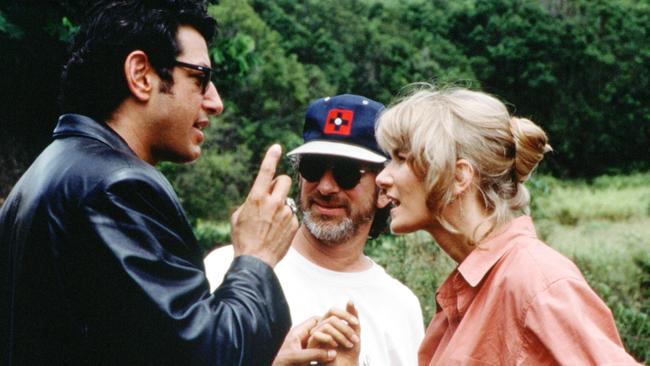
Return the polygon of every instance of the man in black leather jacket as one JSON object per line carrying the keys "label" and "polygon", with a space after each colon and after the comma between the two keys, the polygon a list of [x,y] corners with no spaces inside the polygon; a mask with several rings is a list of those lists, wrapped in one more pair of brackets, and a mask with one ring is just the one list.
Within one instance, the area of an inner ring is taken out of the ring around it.
{"label": "man in black leather jacket", "polygon": [[96,5],[89,22],[79,30],[62,77],[62,105],[65,112],[52,135],[54,139],[16,184],[0,211],[0,362],[10,365],[116,364],[195,365],[263,365],[271,363],[290,326],[289,309],[272,267],[284,256],[299,223],[284,203],[291,184],[287,176],[272,177],[281,154],[279,146],[270,147],[248,198],[232,217],[232,237],[237,257],[226,275],[222,286],[211,294],[203,271],[202,256],[179,201],[168,182],[153,166],[161,160],[190,161],[198,158],[208,117],[222,112],[223,106],[215,86],[211,81],[207,46],[216,24],[206,13],[204,4],[195,0],[107,1]]}

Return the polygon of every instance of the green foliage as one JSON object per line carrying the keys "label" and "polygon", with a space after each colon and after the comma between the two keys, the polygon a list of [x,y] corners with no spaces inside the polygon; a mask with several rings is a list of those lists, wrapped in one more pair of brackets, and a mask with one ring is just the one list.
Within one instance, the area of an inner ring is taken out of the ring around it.
{"label": "green foliage", "polygon": [[[246,75],[252,67],[260,62],[259,58],[255,53],[255,40],[251,37],[245,34],[237,34],[228,39],[222,39],[222,43],[210,49],[210,57],[214,60],[215,64],[221,66],[221,72],[229,77],[236,76],[241,77]],[[229,60],[236,61],[228,63]]]}
{"label": "green foliage", "polygon": [[20,39],[23,37],[24,33],[19,27],[15,25],[8,21],[0,9],[0,33],[5,34],[10,38],[15,39]]}
{"label": "green foliage", "polygon": [[[641,289],[640,294],[642,299],[650,299],[650,259],[647,253],[645,254],[647,255],[636,258],[636,265],[640,268],[641,272],[639,277],[640,289]],[[647,313],[650,313],[650,301],[644,301],[641,305],[641,310]]]}
{"label": "green foliage", "polygon": [[410,288],[418,297],[423,311],[425,324],[429,323],[436,309],[435,300],[435,292],[437,288],[452,270],[455,266],[455,262],[438,247],[428,234],[421,232],[402,236],[384,235],[367,243],[364,249],[366,254],[385,268],[387,272]]}
{"label": "green foliage", "polygon": [[426,2],[395,3],[390,6],[362,1],[335,2],[311,1],[297,2],[284,0],[275,2],[253,1],[254,7],[269,26],[283,34],[282,44],[290,53],[295,53],[301,63],[315,66],[324,72],[328,80],[338,89],[338,93],[349,92],[366,95],[386,103],[405,85],[413,81],[475,79],[464,57],[444,35],[445,9]]}
{"label": "green foliage", "polygon": [[[268,27],[251,7],[241,1],[229,0],[210,7],[210,13],[219,20],[221,28],[220,36],[211,50],[227,50],[220,55],[221,59],[215,61],[217,73],[216,77],[218,89],[224,90],[227,110],[232,109],[231,113],[223,116],[234,129],[230,143],[234,146],[241,144],[248,146],[253,153],[251,164],[258,161],[264,151],[271,143],[279,142],[286,146],[294,146],[298,143],[305,109],[309,101],[330,92],[331,88],[318,72],[308,74],[309,69],[297,61],[296,57],[285,51],[281,46],[281,35]],[[236,43],[244,43],[247,47],[236,47]],[[231,50],[240,50],[239,54]]]}
{"label": "green foliage", "polygon": [[226,245],[231,243],[230,230],[230,225],[227,223],[217,223],[210,221],[198,220],[194,230],[198,243],[205,253],[206,253],[218,246]]}
{"label": "green foliage", "polygon": [[650,106],[643,101],[649,100],[650,38],[650,8],[646,2],[623,2],[611,0],[560,2],[544,2],[528,0],[496,0],[492,1],[468,1],[473,5],[458,9],[450,17],[451,29],[449,36],[470,59],[475,73],[485,89],[504,98],[513,104],[518,114],[532,118],[546,128],[556,151],[546,165],[556,173],[571,176],[593,176],[606,173],[630,172],[650,167],[649,132]]}
{"label": "green foliage", "polygon": [[650,348],[648,348],[648,342],[650,342],[650,312],[646,311],[645,312],[626,306],[621,303],[616,303],[606,298],[605,300],[613,311],[618,329],[623,329],[626,331],[621,333],[621,337],[626,348],[636,359],[641,360],[645,363],[650,362]]}
{"label": "green foliage", "polygon": [[250,174],[248,168],[243,162],[250,153],[242,149],[236,154],[231,152],[219,154],[209,150],[204,152],[203,157],[192,164],[178,165],[171,163],[161,163],[160,169],[170,180],[192,222],[199,218],[213,220],[223,220],[230,217],[231,209],[242,202],[247,191],[248,185],[242,186],[242,182],[246,182]]}
{"label": "green foliage", "polygon": [[79,26],[72,23],[68,17],[63,17],[59,23],[53,22],[48,23],[45,28],[49,35],[57,39],[62,42],[69,42],[79,29]]}
{"label": "green foliage", "polygon": [[564,225],[575,225],[582,221],[606,220],[613,221],[642,218],[647,216],[650,203],[650,174],[636,174],[625,178],[608,176],[596,178],[592,183],[561,182],[551,177],[546,177],[533,179],[533,189],[531,189],[534,203],[533,210],[536,218],[541,218],[555,220]]}
{"label": "green foliage", "polygon": [[[622,340],[627,350],[639,360],[646,363],[650,360],[650,350],[647,346],[650,342],[650,307],[646,304],[650,303],[650,295],[647,290],[648,282],[650,278],[650,257],[645,253],[634,258],[633,264],[637,265],[632,267],[636,275],[627,277],[624,290],[619,289],[616,283],[607,280],[603,276],[602,270],[592,264],[593,257],[577,258],[576,261],[590,284],[598,293],[612,311]],[[607,270],[615,271],[619,268],[608,268]]]}

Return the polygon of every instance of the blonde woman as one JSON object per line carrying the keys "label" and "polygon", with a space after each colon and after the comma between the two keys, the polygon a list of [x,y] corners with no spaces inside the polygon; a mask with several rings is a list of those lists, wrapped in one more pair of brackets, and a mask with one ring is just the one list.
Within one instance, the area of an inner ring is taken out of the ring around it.
{"label": "blonde woman", "polygon": [[437,308],[419,352],[419,365],[556,365],[638,364],[624,350],[610,310],[589,286],[576,266],[569,260],[539,240],[528,212],[529,193],[524,184],[545,153],[551,150],[545,132],[530,120],[511,116],[502,102],[487,94],[460,88],[441,90],[428,86],[412,93],[385,111],[378,122],[377,138],[383,149],[391,154],[392,160],[375,180],[394,207],[391,211],[391,230],[397,234],[423,230],[429,232],[441,248],[459,264],[442,284],[436,294]]}

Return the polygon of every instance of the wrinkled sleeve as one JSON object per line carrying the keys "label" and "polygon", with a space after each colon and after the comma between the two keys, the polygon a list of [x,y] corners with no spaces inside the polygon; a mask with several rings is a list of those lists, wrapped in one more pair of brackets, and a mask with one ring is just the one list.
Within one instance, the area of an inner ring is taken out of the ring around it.
{"label": "wrinkled sleeve", "polygon": [[[569,278],[556,281],[535,297],[526,314],[525,325],[528,334],[523,346],[527,354],[534,358],[537,355],[554,359],[559,365],[639,365],[636,361],[626,352],[619,337],[611,311],[606,305],[594,292],[584,280],[577,278]],[[530,359],[522,364],[534,363],[534,359]]]}
{"label": "wrinkled sleeve", "polygon": [[210,293],[204,273],[201,256],[190,228],[171,188],[144,174],[127,170],[115,174],[97,187],[84,203],[83,208],[88,227],[86,240],[97,252],[95,268],[98,286],[96,303],[102,313],[103,300],[112,303],[109,313],[100,314],[95,324],[117,334],[123,333],[137,344],[135,352],[140,352],[139,359],[147,359],[146,355],[151,351],[151,360],[164,359],[166,364],[216,365],[270,365],[290,326],[289,310],[281,288],[272,268],[257,258],[242,255],[233,261],[222,284],[214,293]]}

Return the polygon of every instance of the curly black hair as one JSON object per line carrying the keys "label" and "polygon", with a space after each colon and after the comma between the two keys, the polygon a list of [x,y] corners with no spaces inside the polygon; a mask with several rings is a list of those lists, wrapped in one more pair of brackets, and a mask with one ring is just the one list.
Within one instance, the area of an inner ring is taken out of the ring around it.
{"label": "curly black hair", "polygon": [[152,66],[164,82],[163,88],[170,88],[173,83],[171,72],[176,58],[182,51],[176,41],[177,30],[180,25],[187,25],[196,29],[209,44],[216,30],[216,21],[207,14],[205,1],[196,0],[115,0],[97,2],[90,11],[87,22],[81,26],[71,45],[69,59],[63,69],[59,102],[63,113],[77,113],[86,115],[97,120],[107,120],[129,94],[123,71],[123,64],[127,55],[134,50],[141,50],[146,53]]}

